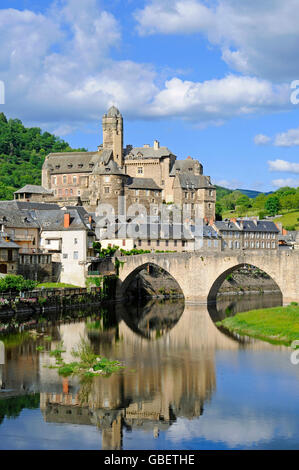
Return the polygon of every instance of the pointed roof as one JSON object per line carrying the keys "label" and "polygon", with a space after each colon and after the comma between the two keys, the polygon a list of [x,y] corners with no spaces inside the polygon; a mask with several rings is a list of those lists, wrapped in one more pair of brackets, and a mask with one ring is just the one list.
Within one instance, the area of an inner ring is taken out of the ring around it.
{"label": "pointed roof", "polygon": [[121,114],[119,110],[114,106],[113,106],[109,108],[107,115],[109,117],[121,116]]}

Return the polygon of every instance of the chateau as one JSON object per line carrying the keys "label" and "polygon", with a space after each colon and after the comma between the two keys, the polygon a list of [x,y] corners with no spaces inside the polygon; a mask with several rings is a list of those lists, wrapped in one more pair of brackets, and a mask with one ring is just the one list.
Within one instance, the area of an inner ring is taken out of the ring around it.
{"label": "chateau", "polygon": [[96,152],[51,153],[47,156],[42,169],[42,186],[36,186],[28,185],[15,193],[15,200],[54,202],[60,206],[83,206],[88,212],[94,212],[99,203],[108,203],[112,205],[117,214],[119,196],[125,196],[127,208],[132,204],[142,204],[148,211],[150,205],[173,204],[181,208],[188,203],[193,215],[197,209],[199,215],[207,221],[215,221],[216,188],[211,184],[210,177],[203,175],[203,166],[196,160],[189,157],[185,160],[179,160],[167,147],[161,146],[157,139],[152,146],[135,147],[128,145],[124,148],[123,142],[124,136],[123,118],[120,112],[116,107],[112,106],[102,119],[103,143]]}

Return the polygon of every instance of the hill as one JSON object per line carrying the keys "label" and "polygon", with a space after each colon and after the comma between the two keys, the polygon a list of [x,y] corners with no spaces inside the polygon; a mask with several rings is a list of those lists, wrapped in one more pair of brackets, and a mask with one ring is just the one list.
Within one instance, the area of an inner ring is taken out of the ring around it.
{"label": "hill", "polygon": [[37,185],[41,184],[41,170],[46,155],[51,152],[57,152],[86,151],[86,149],[72,149],[67,142],[48,132],[43,132],[39,127],[26,128],[19,119],[7,119],[3,113],[0,113],[0,200],[6,200],[13,199],[13,192],[27,184],[32,184]]}

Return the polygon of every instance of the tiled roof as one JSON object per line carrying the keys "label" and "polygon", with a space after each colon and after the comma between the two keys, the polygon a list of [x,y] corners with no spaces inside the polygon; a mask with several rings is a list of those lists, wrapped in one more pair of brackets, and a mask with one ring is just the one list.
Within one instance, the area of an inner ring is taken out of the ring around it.
{"label": "tiled roof", "polygon": [[52,153],[48,155],[45,161],[43,168],[48,169],[54,174],[81,173],[92,173],[99,162],[108,163],[112,155],[113,151],[108,149],[104,149],[98,152],[78,152]]}
{"label": "tiled roof", "polygon": [[215,187],[211,184],[210,179],[209,177],[202,175],[197,175],[191,174],[183,173],[178,176],[181,188],[184,189],[203,189],[205,188],[210,189],[214,189]]}
{"label": "tiled roof", "polygon": [[203,167],[197,160],[189,158],[191,159],[181,160],[176,160],[170,172],[170,176],[175,176],[178,170],[181,173],[187,173],[195,170],[193,169],[196,168],[200,168],[202,174]]}
{"label": "tiled roof", "polygon": [[[40,225],[41,228],[46,231],[53,231],[76,230],[90,230],[85,223],[82,218],[79,212],[75,208],[70,210],[64,211],[63,210],[51,211],[48,214],[43,211],[35,211],[36,219]],[[64,228],[64,214],[70,213],[70,228]]]}
{"label": "tiled roof", "polygon": [[21,194],[25,193],[38,194],[42,194],[49,195],[53,194],[53,192],[41,186],[35,185],[31,185],[29,184],[16,191],[14,194]]}
{"label": "tiled roof", "polygon": [[237,224],[231,221],[215,221],[215,225],[219,230],[223,231],[227,230],[232,231],[240,231],[261,232],[270,232],[279,233],[279,229],[277,227],[274,222],[271,221],[261,220],[256,223],[252,220],[237,220]]}
{"label": "tiled roof", "polygon": [[159,187],[153,179],[149,178],[139,178],[135,177],[137,178],[129,178],[128,183],[127,181],[126,186],[130,189],[142,189],[157,190],[162,191],[162,188]]}
{"label": "tiled roof", "polygon": [[136,159],[159,159],[173,155],[171,151],[166,147],[160,147],[156,149],[152,147],[135,147],[131,149],[127,155],[125,155],[125,160]]}

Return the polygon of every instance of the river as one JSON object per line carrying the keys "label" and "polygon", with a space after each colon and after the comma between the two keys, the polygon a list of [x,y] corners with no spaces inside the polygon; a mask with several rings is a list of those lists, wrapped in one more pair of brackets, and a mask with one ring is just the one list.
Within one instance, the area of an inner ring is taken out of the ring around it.
{"label": "river", "polygon": [[[32,332],[20,331],[16,334],[1,334],[0,342],[0,449],[151,449],[299,449],[299,366],[291,365],[289,348],[255,340],[238,341],[222,332],[215,326],[214,321],[252,308],[279,305],[282,298],[273,295],[221,297],[215,306],[185,304],[181,301],[151,301],[145,305],[124,306],[117,304],[76,319],[48,321],[41,319],[37,326],[32,326]],[[125,368],[107,378],[99,377],[81,382],[78,378],[67,379],[59,376],[56,369],[48,368],[54,362],[49,353],[63,340],[65,360],[72,361],[71,351],[83,338],[88,340],[97,354],[123,361]],[[44,346],[44,351],[38,350],[38,346]]]}

